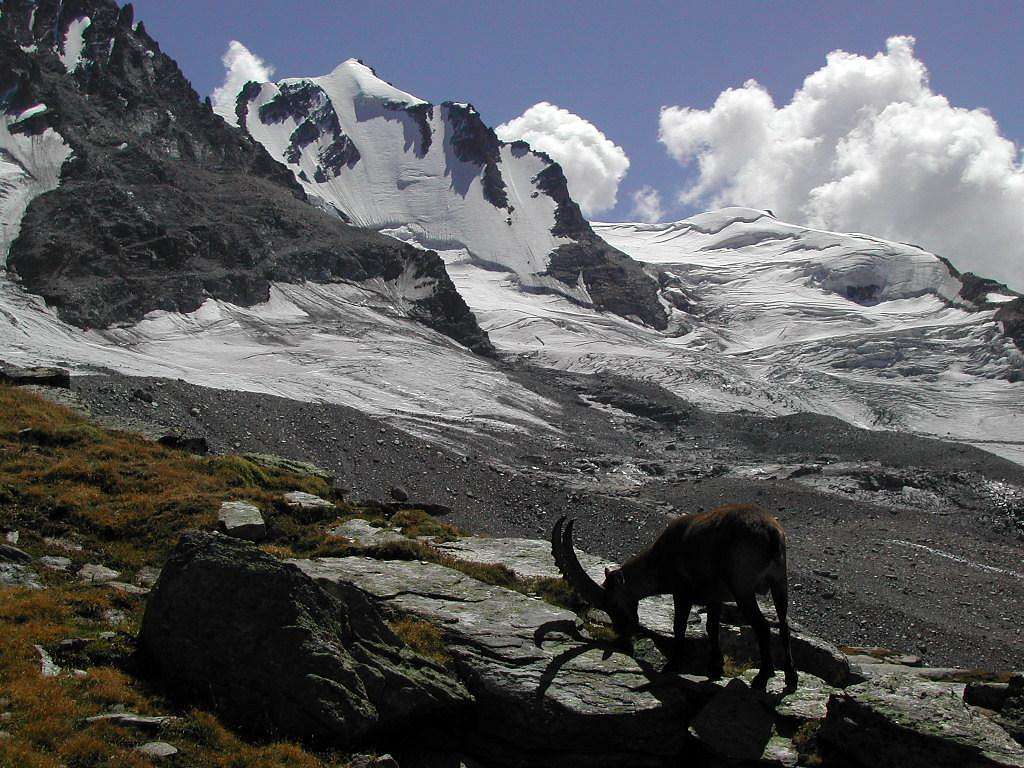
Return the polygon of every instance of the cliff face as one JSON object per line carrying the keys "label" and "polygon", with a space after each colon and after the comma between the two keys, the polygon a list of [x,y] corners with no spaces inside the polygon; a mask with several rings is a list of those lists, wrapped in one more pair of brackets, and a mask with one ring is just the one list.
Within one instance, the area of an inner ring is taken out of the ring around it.
{"label": "cliff face", "polygon": [[[490,350],[489,342],[451,283],[437,255],[349,225],[313,206],[292,174],[246,134],[221,120],[196,94],[175,63],[133,18],[131,5],[121,8],[107,0],[77,0],[73,2],[16,0],[6,3],[0,22],[0,92],[11,133],[57,135],[67,146],[69,156],[61,167],[58,187],[34,199],[20,222],[20,235],[11,246],[8,265],[28,290],[44,297],[68,322],[89,328],[136,320],[152,310],[194,311],[209,297],[248,306],[268,299],[271,282],[396,280],[412,286],[410,315],[479,351]],[[329,162],[347,162],[345,155]]]}

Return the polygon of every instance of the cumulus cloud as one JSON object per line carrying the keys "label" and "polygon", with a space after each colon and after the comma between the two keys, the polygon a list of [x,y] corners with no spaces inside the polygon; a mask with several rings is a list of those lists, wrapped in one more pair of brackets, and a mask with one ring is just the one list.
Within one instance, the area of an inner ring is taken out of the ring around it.
{"label": "cumulus cloud", "polygon": [[634,205],[630,215],[640,221],[647,223],[655,223],[661,220],[665,214],[660,193],[651,186],[645,186],[631,193]]}
{"label": "cumulus cloud", "polygon": [[211,101],[215,112],[233,125],[237,125],[237,116],[235,111],[237,96],[248,81],[268,82],[276,69],[254,54],[244,45],[238,41],[232,40],[222,58],[226,71],[224,83],[212,92]]}
{"label": "cumulus cloud", "polygon": [[619,184],[629,168],[630,162],[624,150],[609,139],[594,125],[576,114],[546,102],[540,102],[526,110],[523,115],[499,126],[494,130],[502,141],[526,140],[535,150],[544,152],[561,165],[567,179],[570,194],[579,203],[584,214],[589,216],[615,207]]}
{"label": "cumulus cloud", "polygon": [[777,108],[770,94],[754,80],[722,92],[709,110],[672,106],[661,109],[659,138],[671,155],[684,165],[695,164],[696,178],[679,196],[683,203],[717,206],[733,204],[772,209],[779,217],[823,228],[860,231],[898,240],[914,242],[950,258],[959,269],[998,279],[1024,291],[1024,158],[986,110],[958,108],[930,88],[926,66],[915,57],[913,37],[889,38],[885,51],[869,57],[834,50],[823,67],[806,78],[789,103]]}

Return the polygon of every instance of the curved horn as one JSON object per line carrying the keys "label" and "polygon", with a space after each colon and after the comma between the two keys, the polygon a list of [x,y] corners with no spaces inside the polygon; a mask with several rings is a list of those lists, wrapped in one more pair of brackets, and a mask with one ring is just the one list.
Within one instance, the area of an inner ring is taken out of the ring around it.
{"label": "curved horn", "polygon": [[566,526],[566,517],[562,516],[556,523],[552,533],[552,554],[559,570],[570,585],[579,595],[582,599],[594,607],[601,607],[605,602],[605,590],[590,577],[580,563],[574,549],[573,540],[573,527],[576,520],[570,520]]}

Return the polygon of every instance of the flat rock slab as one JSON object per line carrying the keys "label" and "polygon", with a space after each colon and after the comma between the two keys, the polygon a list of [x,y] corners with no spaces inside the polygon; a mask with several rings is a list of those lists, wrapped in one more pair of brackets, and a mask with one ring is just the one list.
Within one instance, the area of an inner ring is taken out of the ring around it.
{"label": "flat rock slab", "polygon": [[266,536],[266,526],[259,509],[250,503],[239,501],[230,501],[222,503],[218,516],[218,525],[221,531],[231,537],[255,542],[262,541]]}
{"label": "flat rock slab", "polygon": [[104,583],[114,581],[120,576],[120,572],[99,564],[90,563],[84,565],[79,569],[78,574],[79,579],[87,583]]}
{"label": "flat rock slab", "polygon": [[578,619],[575,614],[513,591],[482,583],[454,570],[430,563],[349,557],[290,561],[329,591],[355,586],[392,613],[417,617],[443,628],[447,647],[462,678],[476,698],[481,747],[490,759],[528,765],[578,765],[581,759],[594,766],[629,765],[660,765],[665,757],[681,753],[689,738],[684,724],[721,689],[704,679],[663,675],[624,654],[580,637],[577,631]]}
{"label": "flat rock slab", "polygon": [[289,472],[295,474],[316,477],[321,479],[329,485],[333,484],[335,480],[335,474],[310,463],[291,459],[271,454],[257,453],[242,453],[243,458],[261,467],[275,471]]}
{"label": "flat rock slab", "polygon": [[325,510],[333,510],[335,507],[334,503],[313,494],[300,491],[294,491],[285,494],[283,498],[285,505],[294,510],[308,511]]}
{"label": "flat rock slab", "polygon": [[0,559],[12,562],[25,563],[30,563],[34,558],[29,554],[18,548],[8,544],[0,544]]}
{"label": "flat rock slab", "polygon": [[[557,578],[561,575],[554,561],[549,542],[536,539],[468,537],[449,542],[430,542],[435,548],[456,559],[472,563],[504,565],[521,578]],[[836,647],[820,638],[792,628],[791,645],[796,668],[824,679],[832,685],[841,686],[851,682],[848,658]],[[728,617],[736,611],[726,611],[725,620],[721,627],[721,641],[723,652],[739,662],[755,662],[760,659],[756,637],[750,627],[731,624]],[[669,636],[673,635],[674,605],[669,596],[656,596],[642,601],[639,607],[639,617],[644,627]],[[696,671],[706,669],[709,650],[706,629],[706,616],[693,611],[688,625],[686,647],[689,658],[687,668]],[[605,568],[615,568],[617,564],[584,552],[576,551],[581,563],[586,571],[599,583],[603,581]],[[781,666],[783,659],[782,649],[777,633],[773,633],[773,649],[777,665]]]}
{"label": "flat rock slab", "polygon": [[18,386],[46,386],[66,389],[70,388],[70,374],[69,370],[53,367],[20,367],[0,361],[0,382]]}
{"label": "flat rock slab", "polygon": [[1024,749],[988,717],[969,707],[949,686],[908,675],[895,675],[852,686],[831,696],[828,707],[828,716],[820,737],[846,759],[871,768],[1021,768],[1024,764]]}
{"label": "flat rock slab", "polygon": [[146,716],[131,712],[112,712],[86,718],[87,722],[93,722],[110,721],[118,725],[137,728],[141,730],[156,731],[167,725],[174,723],[178,718],[171,716]]}
{"label": "flat rock slab", "polygon": [[39,563],[44,567],[50,570],[61,571],[65,571],[69,569],[72,563],[71,559],[61,556],[44,556],[39,559]]}
{"label": "flat rock slab", "polygon": [[377,546],[408,539],[398,531],[377,527],[362,519],[352,519],[345,522],[328,530],[329,535],[348,538],[361,547]]}
{"label": "flat rock slab", "polygon": [[[432,546],[459,560],[481,564],[501,564],[521,578],[561,578],[560,573],[551,554],[551,543],[537,539],[466,537],[448,542],[431,542]],[[582,565],[599,583],[604,579],[604,567],[615,567],[615,563],[579,551],[579,558]]]}

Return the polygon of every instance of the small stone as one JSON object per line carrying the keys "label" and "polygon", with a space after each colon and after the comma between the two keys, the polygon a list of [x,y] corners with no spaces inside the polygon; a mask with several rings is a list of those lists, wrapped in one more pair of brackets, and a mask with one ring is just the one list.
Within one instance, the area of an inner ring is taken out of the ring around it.
{"label": "small stone", "polygon": [[379,756],[362,754],[353,756],[348,764],[349,768],[399,768],[397,761],[389,754]]}
{"label": "small stone", "polygon": [[149,566],[145,566],[138,571],[134,580],[136,584],[145,587],[153,587],[160,575],[160,569]]}
{"label": "small stone", "polygon": [[79,578],[84,582],[89,583],[103,583],[115,580],[120,576],[120,572],[99,564],[90,563],[82,566],[78,573]]}
{"label": "small stone", "polygon": [[154,400],[153,394],[143,389],[135,389],[132,394],[132,398],[141,402],[152,404]]}
{"label": "small stone", "polygon": [[40,645],[34,645],[35,649],[40,657],[40,672],[43,677],[56,677],[62,672],[61,667],[57,665],[47,651]]}
{"label": "small stone", "polygon": [[65,551],[82,551],[82,546],[66,539],[54,537],[43,537],[44,544],[48,547],[58,549]]}
{"label": "small stone", "polygon": [[19,532],[15,530],[10,530],[5,535],[5,540],[10,544],[14,545],[18,543],[20,536]]}
{"label": "small stone", "polygon": [[194,417],[198,417],[201,413],[200,409],[197,407],[192,407],[190,410],[190,414]]}
{"label": "small stone", "polygon": [[250,503],[239,501],[222,502],[218,517],[218,523],[221,531],[232,537],[256,542],[261,541],[266,537],[266,527],[262,516],[258,508]]}
{"label": "small stone", "polygon": [[178,753],[178,749],[172,745],[166,742],[155,741],[146,743],[135,748],[134,750],[151,758],[160,759],[170,757]]}

